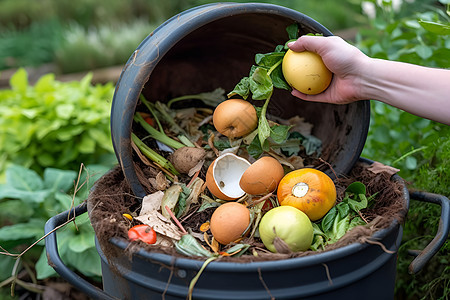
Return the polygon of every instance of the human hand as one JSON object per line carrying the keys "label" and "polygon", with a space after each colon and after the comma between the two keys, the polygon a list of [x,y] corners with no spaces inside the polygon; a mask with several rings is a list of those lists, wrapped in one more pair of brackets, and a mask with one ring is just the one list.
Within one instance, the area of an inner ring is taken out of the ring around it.
{"label": "human hand", "polygon": [[322,93],[315,95],[310,95],[304,94],[294,89],[291,94],[306,101],[325,102],[339,104],[344,104],[353,102],[359,100],[363,100],[363,96],[361,90],[361,73],[367,69],[367,64],[370,59],[358,49],[344,41],[342,38],[335,36],[326,37],[320,36],[302,36],[296,41],[288,44],[290,49],[297,52],[306,51],[314,52],[321,56],[324,63],[333,74],[333,78],[329,87]]}

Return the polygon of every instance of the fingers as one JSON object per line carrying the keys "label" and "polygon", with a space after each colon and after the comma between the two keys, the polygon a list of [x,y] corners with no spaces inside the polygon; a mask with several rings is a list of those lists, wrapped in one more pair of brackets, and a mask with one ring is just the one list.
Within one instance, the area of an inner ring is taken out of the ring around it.
{"label": "fingers", "polygon": [[305,51],[309,51],[317,53],[321,55],[340,44],[342,44],[340,40],[344,41],[339,37],[335,36],[326,37],[322,36],[310,36],[304,35],[299,38],[294,42],[289,43],[288,46],[291,50],[298,52]]}
{"label": "fingers", "polygon": [[310,95],[302,93],[299,91],[295,89],[293,89],[291,93],[294,96],[301,99],[306,101],[317,102],[328,102],[322,98],[323,95]]}

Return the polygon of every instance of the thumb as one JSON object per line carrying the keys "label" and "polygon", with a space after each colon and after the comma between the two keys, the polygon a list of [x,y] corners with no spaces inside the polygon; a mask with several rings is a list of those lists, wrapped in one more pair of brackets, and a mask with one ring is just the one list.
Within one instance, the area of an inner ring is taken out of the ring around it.
{"label": "thumb", "polygon": [[310,36],[304,35],[299,38],[294,42],[289,43],[288,46],[291,50],[296,52],[307,51],[318,53],[321,45],[323,44],[324,40],[322,40],[326,37],[320,36]]}

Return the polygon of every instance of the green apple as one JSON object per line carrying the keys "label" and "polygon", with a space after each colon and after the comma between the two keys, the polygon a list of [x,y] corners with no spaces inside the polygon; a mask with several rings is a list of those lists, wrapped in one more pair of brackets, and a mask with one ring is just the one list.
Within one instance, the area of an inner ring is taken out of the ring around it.
{"label": "green apple", "polygon": [[[260,237],[267,249],[273,252],[279,252],[274,244],[275,243],[282,244],[287,247],[293,252],[304,251],[310,248],[313,238],[313,229],[312,224],[307,215],[295,207],[289,206],[279,206],[268,211],[260,221],[259,230]],[[280,240],[284,241],[280,243]]]}

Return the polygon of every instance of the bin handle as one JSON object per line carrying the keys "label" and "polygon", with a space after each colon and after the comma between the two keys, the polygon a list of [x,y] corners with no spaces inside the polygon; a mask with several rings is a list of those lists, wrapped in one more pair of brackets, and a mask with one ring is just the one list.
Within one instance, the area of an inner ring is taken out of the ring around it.
{"label": "bin handle", "polygon": [[71,217],[76,217],[87,212],[87,204],[86,201],[81,204],[73,208],[52,217],[45,223],[45,246],[49,265],[53,267],[54,270],[66,280],[81,291],[93,299],[106,300],[111,300],[115,299],[97,287],[93,285],[68,268],[61,259],[58,251],[56,234],[56,230],[62,225]]}
{"label": "bin handle", "polygon": [[415,251],[416,257],[410,264],[408,269],[410,274],[414,274],[418,273],[439,250],[445,242],[448,236],[450,228],[450,201],[447,197],[440,195],[426,192],[418,191],[409,191],[410,195],[410,198],[415,200],[437,204],[441,206],[441,216],[438,229],[436,235],[428,245],[421,251]]}

